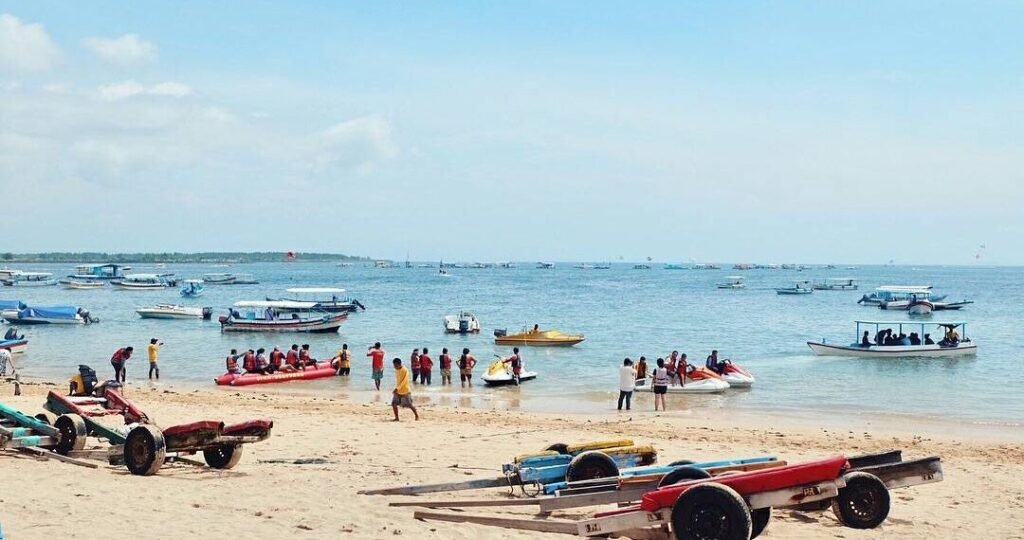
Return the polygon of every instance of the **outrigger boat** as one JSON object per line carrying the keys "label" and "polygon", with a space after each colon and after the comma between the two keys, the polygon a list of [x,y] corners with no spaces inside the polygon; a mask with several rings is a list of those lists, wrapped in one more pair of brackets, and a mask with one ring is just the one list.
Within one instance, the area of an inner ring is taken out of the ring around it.
{"label": "outrigger boat", "polygon": [[530,346],[572,346],[582,342],[586,338],[581,334],[575,335],[569,334],[565,334],[557,330],[542,330],[535,328],[532,330],[523,330],[522,332],[514,334],[507,334],[507,330],[499,329],[494,331],[496,345],[511,346],[523,345]]}
{"label": "outrigger boat", "polygon": [[745,288],[745,284],[743,276],[727,276],[725,282],[719,283],[715,285],[719,289],[741,289]]}
{"label": "outrigger boat", "polygon": [[59,282],[65,289],[83,290],[105,288],[105,283],[101,281],[91,280],[71,279],[59,280]]}
{"label": "outrigger boat", "polygon": [[806,280],[802,280],[800,281],[796,281],[793,287],[775,289],[778,295],[801,295],[813,293],[814,288],[812,288],[811,282]]}
{"label": "outrigger boat", "polygon": [[827,278],[824,282],[816,283],[812,286],[816,290],[828,290],[832,291],[841,290],[857,290],[858,286],[855,279],[851,278]]}
{"label": "outrigger boat", "polygon": [[36,272],[12,271],[7,279],[0,280],[4,286],[25,287],[33,287],[52,286],[58,283],[57,279],[52,279],[52,273],[46,272]]}
{"label": "outrigger boat", "polygon": [[479,321],[473,313],[466,311],[460,311],[458,315],[449,315],[444,317],[444,322],[445,332],[451,334],[458,334],[479,333],[481,329],[481,325]]}
{"label": "outrigger boat", "polygon": [[189,307],[181,305],[169,304],[157,304],[155,307],[136,308],[136,312],[141,318],[162,319],[191,319],[200,318],[208,321],[212,315],[212,307]]}
{"label": "outrigger boat", "polygon": [[[274,301],[241,301],[234,304],[228,315],[219,317],[222,331],[257,332],[287,332],[326,333],[335,332],[347,318],[348,313],[328,313],[316,310],[316,304],[312,302]],[[289,313],[281,315],[286,309]]]}
{"label": "outrigger boat", "polygon": [[[315,304],[315,309],[321,311],[332,313],[343,312],[354,312],[360,310],[365,310],[365,306],[355,299],[337,296],[346,290],[342,288],[324,287],[296,287],[286,289],[287,292],[297,296],[293,298],[267,298],[267,301],[311,302]],[[330,295],[329,299],[324,295]]]}
{"label": "outrigger boat", "polygon": [[[966,322],[924,322],[902,321],[856,321],[855,341],[849,345],[830,344],[823,340],[819,342],[810,341],[806,343],[816,355],[831,356],[880,358],[895,357],[943,357],[976,355],[977,345],[966,336]],[[869,345],[862,345],[863,330],[868,330],[870,340],[883,328],[895,328],[897,334],[903,334],[905,328],[918,329],[918,335],[923,338],[931,334],[924,332],[929,326],[940,331],[944,330],[946,335],[953,334],[958,327],[964,331],[964,337],[952,340],[945,338],[938,343],[914,345],[876,345],[872,340]]]}

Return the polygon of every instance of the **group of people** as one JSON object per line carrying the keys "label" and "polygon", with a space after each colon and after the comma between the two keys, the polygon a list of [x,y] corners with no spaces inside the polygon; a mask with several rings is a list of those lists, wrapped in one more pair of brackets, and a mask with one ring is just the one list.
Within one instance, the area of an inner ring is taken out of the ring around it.
{"label": "group of people", "polygon": [[[294,372],[317,366],[317,360],[311,356],[309,343],[301,346],[293,343],[287,352],[282,352],[277,345],[268,355],[265,348],[251,349],[239,353],[237,349],[231,349],[225,361],[225,366],[228,373],[237,374],[247,373],[264,374],[271,374],[279,372]],[[339,351],[339,355],[348,350],[345,344],[343,351]],[[342,375],[342,368],[338,367],[338,374]],[[337,360],[337,356],[331,360]],[[347,371],[343,374],[348,375]]]}
{"label": "group of people", "polygon": [[[411,374],[411,384],[431,385],[435,362],[431,356],[428,347],[413,349],[409,361],[409,367]],[[472,375],[477,361],[468,348],[464,348],[454,365],[458,368],[462,387],[472,387]],[[371,358],[371,376],[374,381],[376,389],[380,390],[380,381],[383,377],[384,360],[386,354],[379,341],[369,348],[366,356]],[[448,385],[453,384],[452,374],[453,366],[453,359],[447,348],[443,348],[437,359],[437,364],[441,377],[441,385]]]}
{"label": "group of people", "polygon": [[[113,354],[110,360],[111,365],[115,373],[115,382],[124,383],[126,378],[127,371],[126,366],[128,361],[132,356],[135,349],[131,346],[126,346],[116,350]],[[158,361],[160,348],[164,344],[157,339],[152,337],[147,347],[147,352],[149,364],[149,374],[147,378],[159,380],[160,371]]]}
{"label": "group of people", "polygon": [[875,334],[873,342],[871,341],[869,331],[864,331],[861,341],[861,347],[869,347],[873,345],[880,346],[902,346],[931,345],[935,344],[934,340],[926,333],[923,340],[916,332],[912,332],[908,335],[903,333],[896,334],[891,328],[880,330]]}
{"label": "group of people", "polygon": [[[680,354],[677,350],[673,350],[666,358],[657,358],[654,370],[649,374],[646,356],[641,356],[636,364],[629,358],[625,358],[622,365],[619,369],[619,385],[618,410],[622,410],[624,405],[626,410],[630,410],[632,393],[637,385],[643,385],[647,383],[647,378],[651,379],[652,391],[655,398],[655,410],[665,410],[665,397],[669,386],[685,386],[686,376],[697,368],[688,362],[686,353]],[[728,361],[718,359],[718,350],[713,350],[706,359],[705,368],[720,375],[724,374]]]}

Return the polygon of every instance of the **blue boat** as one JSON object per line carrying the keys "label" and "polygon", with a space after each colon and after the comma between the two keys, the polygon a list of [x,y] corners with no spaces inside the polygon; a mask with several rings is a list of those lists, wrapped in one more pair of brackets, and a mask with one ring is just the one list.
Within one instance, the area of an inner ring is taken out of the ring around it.
{"label": "blue boat", "polygon": [[58,306],[46,306],[26,307],[16,310],[4,310],[1,315],[8,323],[29,325],[44,324],[84,324],[95,321],[85,309],[74,306],[60,305]]}
{"label": "blue boat", "polygon": [[130,270],[132,267],[121,265],[108,263],[106,264],[94,264],[80,265],[76,267],[75,273],[68,276],[73,279],[87,279],[91,280],[95,279],[104,280],[121,279],[125,277],[125,271]]}
{"label": "blue boat", "polygon": [[187,298],[193,298],[200,297],[205,291],[203,280],[188,279],[184,281],[184,283],[180,291],[180,296]]}

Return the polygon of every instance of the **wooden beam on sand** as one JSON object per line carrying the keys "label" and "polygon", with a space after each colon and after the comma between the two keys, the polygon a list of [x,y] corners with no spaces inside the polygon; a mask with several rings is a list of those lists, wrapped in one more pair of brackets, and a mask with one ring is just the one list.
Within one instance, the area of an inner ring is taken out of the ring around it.
{"label": "wooden beam on sand", "polygon": [[504,518],[485,516],[479,516],[456,513],[417,511],[413,514],[414,519],[460,523],[471,523],[520,530],[577,535],[578,527],[576,522],[564,520],[545,520]]}
{"label": "wooden beam on sand", "polygon": [[536,506],[540,504],[541,499],[508,498],[510,499],[502,499],[451,501],[436,500],[428,501],[412,501],[390,502],[388,506],[396,507],[448,508],[479,507],[508,506]]}
{"label": "wooden beam on sand", "polygon": [[17,449],[18,451],[47,459],[51,459],[88,468],[95,469],[99,467],[97,464],[90,462],[65,456],[36,447],[24,447]]}
{"label": "wooden beam on sand", "polygon": [[646,486],[638,488],[614,490],[596,493],[550,497],[539,500],[541,513],[550,513],[556,510],[594,506],[599,506],[607,504],[638,502],[646,492],[651,491],[652,487]]}
{"label": "wooden beam on sand", "polygon": [[461,482],[407,486],[372,490],[361,490],[356,493],[366,495],[417,495],[421,494],[454,491],[478,489],[497,487],[509,487],[509,479],[505,477],[497,477],[499,478],[480,479]]}

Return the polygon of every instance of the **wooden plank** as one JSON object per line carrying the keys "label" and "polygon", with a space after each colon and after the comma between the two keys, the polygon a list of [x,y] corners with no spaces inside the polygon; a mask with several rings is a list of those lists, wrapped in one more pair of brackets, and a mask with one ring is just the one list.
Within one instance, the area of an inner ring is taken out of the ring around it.
{"label": "wooden plank", "polygon": [[485,516],[468,515],[460,513],[450,513],[417,511],[413,515],[414,519],[460,523],[471,523],[520,530],[576,535],[577,531],[577,523],[572,521],[563,521],[505,518]]}
{"label": "wooden plank", "polygon": [[413,495],[453,491],[480,489],[494,487],[509,487],[509,480],[505,477],[497,477],[499,478],[480,479],[461,482],[417,485],[371,490],[362,490],[357,492],[358,494],[369,495]]}
{"label": "wooden plank", "polygon": [[527,499],[521,498],[510,498],[508,499],[502,499],[451,501],[436,500],[430,501],[410,501],[390,502],[388,506],[395,507],[409,507],[442,508],[480,507],[503,506],[535,506],[540,505],[542,499],[534,498]]}
{"label": "wooden plank", "polygon": [[638,529],[643,529],[654,526],[660,527],[668,522],[671,510],[664,509],[653,512],[636,511],[578,521],[576,534],[587,537],[622,534],[622,531]]}
{"label": "wooden plank", "polygon": [[542,513],[550,513],[556,510],[623,503],[639,501],[650,488],[644,487],[633,488],[599,493],[563,496],[559,495],[553,498],[540,499],[540,509]]}
{"label": "wooden plank", "polygon": [[21,452],[34,455],[48,459],[52,459],[66,463],[72,464],[88,468],[95,469],[99,467],[97,464],[69,457],[65,456],[36,447],[26,447],[17,449]]}

